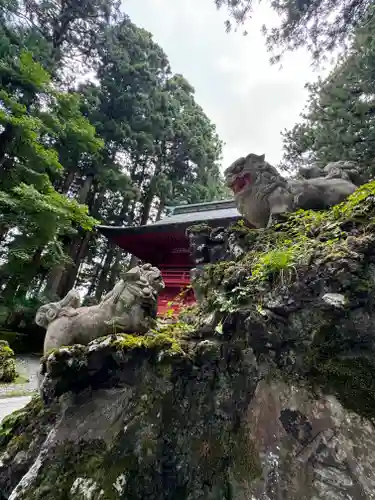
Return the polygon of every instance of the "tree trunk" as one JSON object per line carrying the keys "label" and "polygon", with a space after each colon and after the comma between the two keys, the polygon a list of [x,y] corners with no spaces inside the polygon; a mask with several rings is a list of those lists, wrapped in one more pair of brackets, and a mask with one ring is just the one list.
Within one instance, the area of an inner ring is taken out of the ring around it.
{"label": "tree trunk", "polygon": [[74,262],[74,268],[70,269],[66,276],[63,292],[64,296],[73,288],[78,278],[79,272],[83,258],[85,257],[88,245],[90,240],[92,236],[92,233],[86,232],[82,240],[75,257]]}
{"label": "tree trunk", "polygon": [[146,195],[144,200],[144,204],[141,217],[140,224],[142,226],[147,224],[149,217],[153,199],[154,199],[154,179],[152,179]]}
{"label": "tree trunk", "polygon": [[72,264],[64,268],[60,281],[57,288],[57,295],[60,297],[64,297],[72,288],[75,281],[77,275],[78,269],[76,262],[82,240],[82,235],[78,234],[75,237],[73,242],[70,247],[69,254]]}
{"label": "tree trunk", "polygon": [[63,194],[67,194],[74,180],[75,176],[75,172],[73,171],[69,171],[66,176],[64,180],[62,188],[62,192]]}
{"label": "tree trunk", "polygon": [[120,264],[121,260],[124,255],[124,253],[122,249],[118,248],[116,251],[115,256],[115,260],[110,269],[110,274],[108,280],[108,289],[112,289],[115,285],[116,281],[119,277],[120,273]]}
{"label": "tree trunk", "polygon": [[64,273],[65,267],[63,264],[62,264],[55,266],[55,267],[51,272],[49,277],[48,278],[46,288],[46,294],[52,298],[58,296],[58,292],[59,284],[61,281],[62,277]]}
{"label": "tree trunk", "polygon": [[41,264],[41,260],[42,254],[44,247],[39,247],[34,253],[33,257],[29,265],[29,272],[23,278],[28,281],[21,282],[18,288],[17,293],[17,297],[22,297],[26,295],[32,283],[35,278],[39,273]]}
{"label": "tree trunk", "polygon": [[89,177],[88,175],[84,181],[83,185],[80,190],[78,201],[81,204],[85,204],[93,182],[94,177],[91,174]]}
{"label": "tree trunk", "polygon": [[100,272],[104,263],[105,255],[105,253],[100,263],[96,265],[95,273],[93,277],[90,285],[87,292],[85,299],[92,296],[96,288]]}
{"label": "tree trunk", "polygon": [[[124,252],[121,248],[117,248],[115,255],[115,261],[111,267],[110,271],[110,275],[108,279],[108,288],[110,289],[114,287],[116,281],[119,276],[120,270],[120,263],[123,256],[124,258]],[[133,202],[130,210],[125,222],[128,226],[133,222],[134,218],[134,213],[136,204],[137,203]],[[129,202],[124,203],[122,210],[119,217],[120,221],[122,222],[129,207]]]}
{"label": "tree trunk", "polygon": [[[67,267],[60,265],[53,269],[46,288],[48,295],[54,296],[56,295],[61,298],[66,295],[73,286],[77,276],[80,262],[84,256],[84,252],[80,253],[80,249],[86,238],[82,239],[82,234],[78,234],[73,237],[68,253],[74,264]],[[88,197],[93,181],[93,176],[87,176],[80,191],[78,201],[79,203],[84,204]],[[71,177],[66,179],[66,186],[70,180],[73,181],[74,177],[73,173],[73,180]],[[84,250],[86,250],[89,240],[89,238],[84,246]],[[79,262],[76,258],[80,255]]]}
{"label": "tree trunk", "polygon": [[96,290],[95,297],[98,302],[99,302],[104,293],[107,291],[107,283],[108,275],[114,256],[115,250],[113,246],[109,248],[100,274],[98,286]]}
{"label": "tree trunk", "polygon": [[162,201],[160,201],[157,214],[156,219],[156,221],[159,221],[161,218],[162,213],[165,207],[165,203]]}
{"label": "tree trunk", "polygon": [[4,303],[8,304],[12,302],[15,296],[19,286],[18,280],[13,277],[14,278],[9,278],[2,293],[3,301]]}

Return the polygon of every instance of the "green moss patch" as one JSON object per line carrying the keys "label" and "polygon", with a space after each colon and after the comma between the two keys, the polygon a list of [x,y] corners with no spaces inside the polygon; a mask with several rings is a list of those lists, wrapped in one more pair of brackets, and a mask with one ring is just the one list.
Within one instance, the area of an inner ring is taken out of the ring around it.
{"label": "green moss patch", "polygon": [[11,414],[4,418],[0,426],[0,455],[6,448],[9,455],[7,461],[11,462],[13,456],[22,449],[26,449],[31,441],[37,436],[43,435],[44,426],[52,424],[56,413],[56,407],[45,407],[39,396],[34,396],[30,402],[23,408]]}
{"label": "green moss patch", "polygon": [[9,344],[5,341],[0,341],[0,382],[13,382],[17,376],[15,358],[14,352],[9,346]]}
{"label": "green moss patch", "polygon": [[[305,365],[309,372],[309,378],[315,385],[319,385],[327,393],[335,394],[345,407],[375,422],[375,361],[370,354],[370,338],[356,338],[355,325],[336,322],[336,324],[322,324],[313,342],[306,352]],[[357,346],[353,339],[358,341]]]}
{"label": "green moss patch", "polygon": [[[228,231],[241,239],[241,245],[249,251],[234,260],[206,266],[203,277],[197,279],[197,285],[203,292],[205,300],[201,307],[206,312],[220,312],[224,321],[233,321],[229,327],[232,336],[248,341],[259,357],[272,351],[272,360],[267,358],[270,366],[274,364],[282,370],[288,380],[301,377],[328,393],[336,395],[345,407],[371,419],[375,417],[375,393],[372,332],[373,326],[371,319],[374,310],[375,284],[372,271],[375,242],[375,180],[361,187],[344,202],[326,211],[300,211],[285,215],[283,222],[264,230],[252,230],[239,223]],[[341,294],[346,305],[336,309],[324,303],[322,297],[327,292]]]}
{"label": "green moss patch", "polygon": [[206,309],[227,312],[232,312],[258,297],[266,290],[287,285],[295,281],[309,268],[342,258],[355,258],[356,254],[352,246],[351,234],[354,229],[357,242],[375,232],[375,181],[361,187],[346,201],[326,211],[299,211],[286,215],[286,221],[266,230],[253,230],[240,225],[237,229],[249,250],[244,256],[232,261],[207,266],[203,277],[198,279],[198,285],[208,299],[204,305]]}
{"label": "green moss patch", "polygon": [[[68,434],[63,424],[57,427],[55,444],[51,445],[35,480],[19,498],[27,500],[62,500],[68,498],[84,499],[83,490],[92,491],[92,498],[140,500],[159,498],[171,499],[186,498],[193,494],[200,498],[224,498],[231,487],[232,477],[246,484],[261,475],[258,453],[249,437],[250,431],[243,428],[243,418],[256,385],[253,375],[254,368],[241,350],[230,347],[222,352],[218,342],[215,346],[216,356],[199,354],[195,358],[183,357],[181,363],[175,363],[171,357],[165,365],[170,367],[170,371],[160,372],[160,357],[156,360],[156,368],[151,364],[152,358],[139,369],[135,363],[130,365],[134,385],[128,384],[125,390],[114,391],[112,385],[107,397],[116,398],[123,406],[125,393],[127,402],[113,425],[108,426],[105,441],[92,432],[91,421],[103,418],[103,426],[108,422],[105,409],[93,408],[89,395],[80,397],[78,411],[80,430],[79,437]],[[40,418],[36,407],[29,417],[27,408],[7,421],[4,434],[12,454],[28,445],[28,436],[34,436],[45,413]],[[119,353],[128,352],[132,355],[130,363],[137,359],[136,352],[143,353],[145,339],[119,337],[107,340],[110,349],[114,341]],[[159,338],[157,345],[167,347],[169,353],[171,344]],[[72,413],[68,407],[61,418],[72,418]],[[31,417],[35,430],[30,432],[27,423]],[[147,347],[152,350],[156,344],[147,341]],[[201,343],[206,349],[211,344]],[[118,372],[127,370],[122,366]],[[25,437],[20,432],[24,428]]]}

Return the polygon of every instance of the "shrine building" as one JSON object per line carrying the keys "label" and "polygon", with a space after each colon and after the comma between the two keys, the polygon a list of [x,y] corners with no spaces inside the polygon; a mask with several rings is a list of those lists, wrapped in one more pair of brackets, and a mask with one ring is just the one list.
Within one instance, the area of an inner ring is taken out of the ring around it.
{"label": "shrine building", "polygon": [[[142,226],[132,227],[98,226],[98,230],[107,238],[125,251],[145,262],[149,262],[160,269],[165,283],[165,289],[159,294],[158,314],[165,314],[170,308],[170,304],[176,297],[183,290],[190,284],[190,271],[194,265],[190,257],[188,239],[186,235],[186,229],[194,225],[205,223],[212,227],[226,226],[241,218],[233,199],[220,201],[170,207],[168,216],[156,222]],[[188,305],[195,302],[193,291],[189,289],[184,296],[184,303]]]}

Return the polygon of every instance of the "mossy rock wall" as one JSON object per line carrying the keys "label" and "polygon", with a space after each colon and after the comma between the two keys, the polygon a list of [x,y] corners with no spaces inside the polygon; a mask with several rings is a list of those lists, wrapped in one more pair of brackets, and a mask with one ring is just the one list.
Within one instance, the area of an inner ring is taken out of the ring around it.
{"label": "mossy rock wall", "polygon": [[[61,410],[56,414],[52,431],[43,433],[47,440],[38,448],[43,457],[37,470],[17,490],[18,499],[45,499],[62,500],[68,498],[138,499],[221,498],[232,488],[233,478],[240,484],[261,474],[259,459],[253,443],[245,431],[245,414],[256,386],[257,377],[256,362],[251,352],[211,341],[197,343],[190,356],[175,349],[173,343],[156,343],[136,338],[116,336],[95,345],[95,351],[86,348],[58,351],[50,355],[46,369],[51,380],[70,366],[71,372],[70,391],[60,397]],[[11,431],[12,422],[5,423],[2,464],[0,470],[0,487],[9,495],[19,482],[18,466],[12,474],[13,465],[24,463],[23,470],[39,460],[34,449],[31,460],[29,447],[34,435],[39,437],[38,422],[33,429],[22,421],[29,413],[27,407]],[[72,382],[82,376],[86,381],[86,390]],[[50,397],[52,384],[45,384],[44,388]],[[45,412],[52,412],[49,404]],[[92,497],[86,496],[88,491],[92,491]]]}
{"label": "mossy rock wall", "polygon": [[195,284],[202,296],[201,309],[207,314],[212,313],[221,320],[223,334],[228,338],[239,337],[249,343],[257,357],[265,358],[267,365],[273,364],[291,379],[303,379],[312,385],[337,396],[344,406],[372,420],[375,414],[375,341],[375,187],[374,181],[360,188],[344,203],[324,212],[302,211],[289,215],[284,222],[264,231],[251,230],[240,225],[230,232],[242,249],[242,254],[235,258],[228,243],[226,261],[213,265],[208,265]]}
{"label": "mossy rock wall", "polygon": [[[262,370],[250,350],[210,341],[198,342],[188,357],[174,354],[167,364],[162,355],[155,358],[133,352],[133,364],[106,372],[113,386],[107,387],[106,381],[93,378],[94,387],[75,393],[75,388],[45,406],[38,397],[22,410],[8,417],[0,429],[0,499],[55,500],[133,500],[148,499],[189,500],[306,499],[327,498],[338,500],[349,496],[354,499],[371,499],[375,484],[375,439],[371,423],[344,409],[335,397],[315,394],[303,382],[291,384],[284,381],[277,371],[262,378]],[[115,350],[112,355],[128,357],[129,352]],[[95,370],[86,357],[92,376]],[[109,350],[103,358],[109,362]],[[65,351],[65,362],[70,363]]]}
{"label": "mossy rock wall", "polygon": [[375,488],[375,386],[374,382],[375,332],[375,182],[359,189],[347,202],[326,212],[297,212],[267,231],[254,231],[240,225],[228,231],[223,240],[225,261],[205,268],[198,279],[202,300],[194,322],[163,325],[143,336],[115,335],[94,341],[88,346],[75,346],[51,352],[43,361],[42,401],[35,399],[28,408],[7,419],[0,430],[0,489],[3,499],[20,500],[89,500],[304,500],[331,499],[373,500]]}

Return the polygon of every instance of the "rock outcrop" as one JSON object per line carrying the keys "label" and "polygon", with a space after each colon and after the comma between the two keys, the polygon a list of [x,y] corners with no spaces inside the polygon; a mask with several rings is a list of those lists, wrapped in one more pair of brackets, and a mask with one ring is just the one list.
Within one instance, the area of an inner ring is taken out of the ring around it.
{"label": "rock outcrop", "polygon": [[[359,188],[346,202],[325,212],[301,211],[289,215],[284,222],[261,232],[239,224],[227,231],[211,232],[203,226],[190,231],[196,259],[201,267],[194,284],[200,291],[200,305],[183,313],[175,324],[162,324],[143,335],[114,335],[96,339],[88,345],[58,349],[43,359],[41,397],[34,399],[26,408],[6,418],[0,429],[0,500],[124,499],[129,500],[312,500],[375,499],[375,236],[375,182]],[[203,247],[207,244],[212,256],[222,255],[216,263],[202,266],[210,257]]]}

